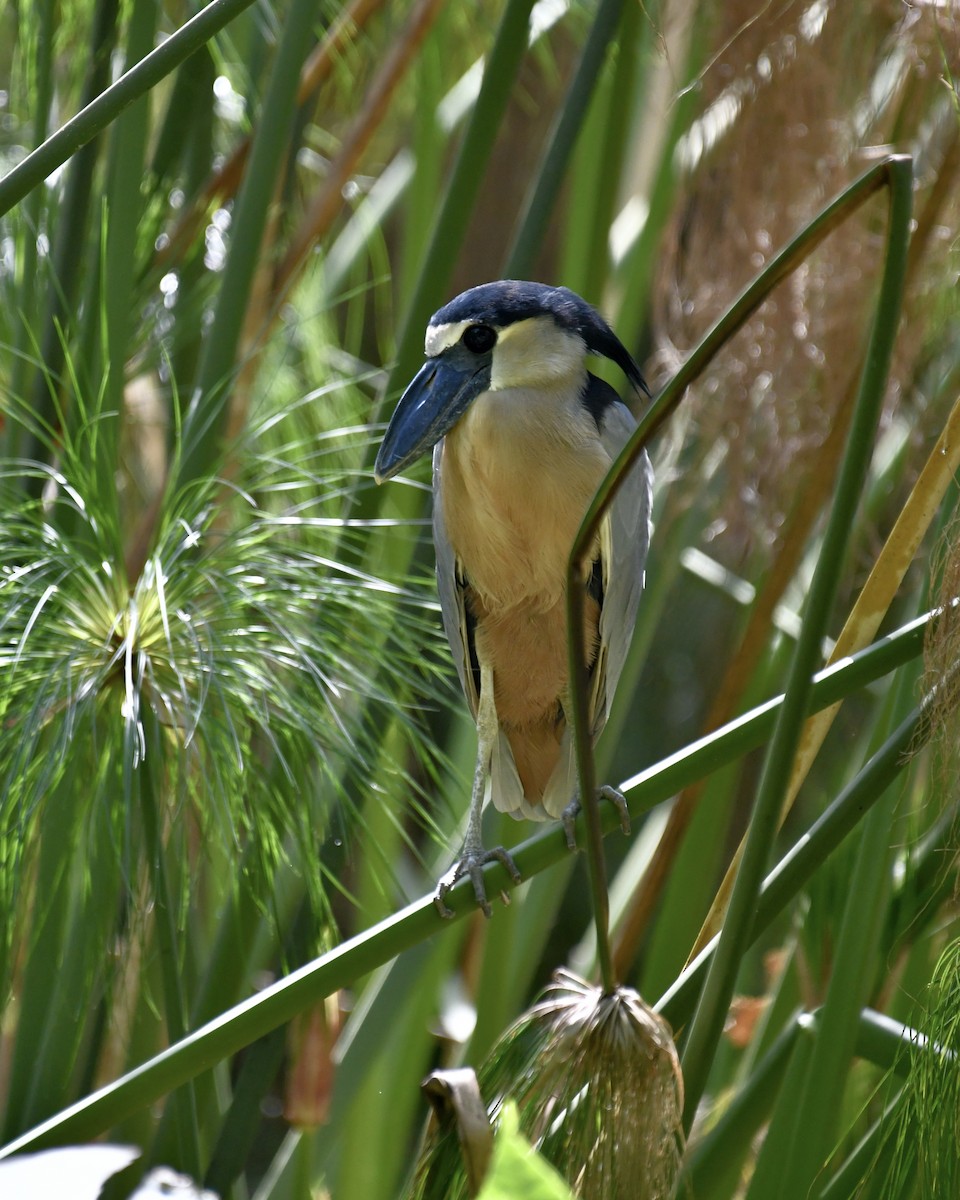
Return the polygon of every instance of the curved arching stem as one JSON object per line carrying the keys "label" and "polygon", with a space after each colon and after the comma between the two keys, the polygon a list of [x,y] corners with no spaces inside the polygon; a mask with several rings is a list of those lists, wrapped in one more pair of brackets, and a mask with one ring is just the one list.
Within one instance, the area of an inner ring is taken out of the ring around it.
{"label": "curved arching stem", "polygon": [[575,539],[568,565],[567,600],[570,704],[587,838],[587,846],[602,984],[608,991],[615,986],[608,930],[608,905],[593,753],[587,718],[587,674],[583,636],[583,590],[576,585],[578,565],[598,534],[600,524],[627,472],[722,346],[744,325],[778,283],[792,273],[825,238],[880,189],[888,189],[890,201],[889,229],[884,273],[877,310],[832,513],[791,670],[785,706],[770,747],[751,826],[753,849],[741,866],[718,951],[712,963],[683,1058],[688,1113],[694,1110],[702,1091],[734,983],[738,947],[769,856],[780,802],[780,778],[792,759],[835,580],[832,564],[842,557],[847,541],[850,517],[867,468],[899,316],[908,243],[913,161],[906,155],[892,155],[874,165],[820,212],[750,283],[711,328],[649,408],[599,488]]}

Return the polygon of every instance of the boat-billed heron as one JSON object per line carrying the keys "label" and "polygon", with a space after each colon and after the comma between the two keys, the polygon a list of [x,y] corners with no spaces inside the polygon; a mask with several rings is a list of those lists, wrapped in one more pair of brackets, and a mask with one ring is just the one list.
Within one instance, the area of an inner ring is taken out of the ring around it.
{"label": "boat-billed heron", "polygon": [[[488,791],[496,808],[517,817],[566,820],[569,841],[578,790],[574,747],[566,716],[568,704],[566,578],[573,542],[595,491],[637,423],[610,386],[587,371],[588,353],[614,360],[637,390],[646,390],[638,365],[602,317],[573,291],[530,282],[500,281],[469,289],[433,314],[425,335],[426,362],[401,397],[380,447],[374,473],[381,483],[433,448],[433,527],[443,623],[466,699],[478,726],[478,755],[464,847],[457,865],[438,883],[438,910],[449,916],[445,895],[463,874],[471,878],[479,905],[490,916],[481,870],[495,857],[519,880],[515,864],[502,846],[487,852],[481,841],[481,811]],[[591,734],[595,740],[603,728],[631,640],[650,533],[652,471],[645,453],[632,469],[603,520],[595,546],[582,565]],[[622,795],[607,787],[601,790],[625,810]]]}

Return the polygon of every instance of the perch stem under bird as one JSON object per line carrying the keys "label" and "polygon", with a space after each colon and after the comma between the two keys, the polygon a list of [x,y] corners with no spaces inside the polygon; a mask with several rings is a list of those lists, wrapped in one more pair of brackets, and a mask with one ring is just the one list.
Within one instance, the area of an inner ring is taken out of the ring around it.
{"label": "perch stem under bird", "polygon": [[[443,623],[466,698],[478,727],[478,752],[464,846],[458,862],[439,882],[435,901],[442,915],[451,915],[445,897],[464,874],[471,879],[478,904],[490,916],[483,878],[484,864],[497,858],[519,882],[514,861],[502,846],[486,851],[481,838],[481,811],[488,794],[496,808],[517,817],[562,820],[572,845],[572,823],[579,806],[576,763],[569,712],[566,600],[567,566],[576,535],[596,490],[637,423],[611,387],[586,369],[588,353],[615,361],[638,391],[648,392],[636,362],[597,311],[570,290],[521,281],[500,281],[469,289],[434,314],[425,333],[425,363],[399,401],[380,448],[374,473],[380,483],[433,449],[434,537]],[[650,533],[652,471],[644,452],[624,480],[576,574],[584,593],[584,629],[590,738],[595,741],[604,726],[632,636]],[[599,793],[617,803],[628,830],[625,799],[614,788],[603,787]]]}

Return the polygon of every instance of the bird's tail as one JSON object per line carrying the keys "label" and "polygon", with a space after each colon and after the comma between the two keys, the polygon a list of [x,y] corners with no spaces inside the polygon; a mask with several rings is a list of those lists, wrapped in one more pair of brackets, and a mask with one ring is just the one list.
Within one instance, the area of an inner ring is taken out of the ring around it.
{"label": "bird's tail", "polygon": [[576,794],[577,783],[575,757],[569,730],[564,727],[559,738],[556,726],[544,726],[508,732],[500,728],[493,750],[491,765],[492,800],[496,808],[515,817],[536,820],[559,819]]}

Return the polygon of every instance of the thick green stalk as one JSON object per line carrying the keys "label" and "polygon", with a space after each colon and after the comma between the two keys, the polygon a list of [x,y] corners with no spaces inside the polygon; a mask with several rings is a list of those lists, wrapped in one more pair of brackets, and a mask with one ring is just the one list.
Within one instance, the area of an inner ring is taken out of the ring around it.
{"label": "thick green stalk", "polygon": [[[633,344],[647,323],[656,270],[661,259],[664,234],[672,215],[675,198],[682,181],[676,153],[678,142],[699,111],[703,99],[697,81],[708,66],[712,45],[707,28],[709,23],[698,20],[698,6],[688,6],[685,17],[680,15],[684,10],[678,9],[677,16],[687,27],[677,37],[679,53],[676,62],[668,45],[665,68],[671,72],[671,85],[657,89],[654,95],[654,112],[661,111],[660,119],[666,127],[656,169],[645,196],[639,198],[646,202],[647,210],[641,229],[633,244],[617,265],[613,282],[620,294],[618,332],[629,347]],[[654,114],[651,136],[658,137],[659,124]],[[650,57],[663,54],[658,46],[650,49]],[[647,109],[649,90],[643,102]]]}
{"label": "thick green stalk", "polygon": [[[640,64],[648,51],[654,29],[637,4],[621,5],[619,28],[615,32],[616,50],[612,69],[600,74],[579,132],[572,165],[567,174],[563,224],[563,244],[558,273],[563,283],[595,303],[601,300],[611,267],[610,235],[621,194],[623,176],[628,173],[633,151],[629,140],[636,115],[633,104],[624,103],[624,97],[637,95]],[[617,329],[623,312],[617,310]]]}
{"label": "thick green stalk", "polygon": [[[615,990],[618,982],[615,975],[609,932],[609,896],[602,839],[603,833],[600,810],[600,799],[597,793],[593,753],[588,739],[578,738],[576,744],[578,763],[579,792],[586,835],[586,853],[594,919],[597,938],[597,962],[604,993],[610,996]],[[574,688],[583,689],[584,696],[587,688],[586,670],[582,659],[578,658],[579,671],[575,676],[571,670]]]}
{"label": "thick green stalk", "polygon": [[[113,944],[118,916],[117,896],[123,884],[109,810],[90,810],[76,795],[75,782],[63,798],[78,810],[74,817],[63,820],[68,826],[76,820],[78,841],[71,855],[65,860],[64,869],[70,881],[69,922],[58,957],[53,961],[54,979],[39,1001],[37,991],[20,992],[21,1014],[35,1006],[44,1017],[40,1038],[33,1039],[30,1025],[17,1024],[16,1049],[24,1051],[28,1062],[30,1085],[26,1099],[18,1111],[21,1130],[59,1110],[84,1090],[84,1067],[102,1048],[103,1030],[96,1018],[97,1003],[111,971],[102,947]],[[48,811],[41,838],[47,839],[60,814]],[[34,953],[39,957],[45,951],[39,947]],[[58,836],[54,835],[54,848],[60,844]]]}
{"label": "thick green stalk", "polygon": [[[353,1060],[335,1081],[333,1102],[339,1115],[320,1134],[316,1147],[324,1164],[324,1173],[332,1196],[362,1196],[374,1200],[391,1200],[398,1195],[404,1160],[423,1120],[422,1097],[415,1088],[384,1088],[383,1078],[413,1082],[424,1078],[436,1056],[435,1019],[437,998],[464,951],[462,938],[454,933],[417,947],[404,956],[407,976],[416,975],[415,985],[395,996],[391,972],[371,998],[371,1021],[366,1025],[362,1039],[348,1026],[343,1046],[338,1046],[338,1059],[344,1063],[349,1052]],[[382,1139],[377,1162],[368,1153],[370,1129],[391,1129],[391,1137]]]}
{"label": "thick green stalk", "polygon": [[[95,170],[99,152],[98,144],[92,141],[82,147],[70,163],[57,216],[52,268],[52,279],[40,348],[41,368],[34,374],[30,400],[33,420],[46,429],[56,429],[58,424],[56,396],[61,387],[61,379],[67,359],[67,342],[71,335],[84,279],[85,258],[83,249],[86,244]],[[120,0],[97,0],[91,37],[89,69],[84,87],[84,97],[94,97],[101,94],[109,78],[110,60],[116,42]],[[27,458],[43,461],[49,456],[49,448],[36,433],[26,439],[25,453]],[[36,490],[40,481],[30,481]],[[6,179],[0,182],[1,194]]]}
{"label": "thick green stalk", "polygon": [[[203,44],[177,70],[165,112],[157,132],[147,180],[152,192],[162,189],[174,175],[177,166],[182,164],[184,177],[183,184],[186,196],[193,199],[208,176],[213,155],[211,129],[213,122],[214,98],[212,88],[216,72],[210,49]],[[202,132],[197,136],[198,125]]]}
{"label": "thick green stalk", "polygon": [[537,172],[535,187],[530,191],[504,268],[505,278],[525,278],[533,268],[536,256],[548,229],[551,215],[559,197],[567,167],[595,91],[608,50],[620,23],[624,0],[601,0],[575,74],[550,137],[543,159]]}
{"label": "thick green stalk", "polygon": [[[923,708],[919,706],[904,720],[863,768],[768,875],[761,888],[748,938],[749,945],[761,934],[798,894],[831,853],[887,790],[899,773],[908,764],[907,751],[916,745],[926,732],[922,723]],[[655,1006],[677,1028],[688,1020],[720,940],[718,934],[663,995]]]}
{"label": "thick green stalk", "polygon": [[[148,737],[147,754],[135,765],[136,750],[133,746],[138,735],[129,720],[125,729],[124,764],[124,790],[130,799],[138,795],[145,839],[145,851],[153,897],[154,923],[158,948],[164,1000],[164,1016],[170,1041],[177,1042],[183,1038],[187,1028],[185,1003],[182,991],[180,961],[177,946],[177,927],[166,867],[160,812],[158,806],[155,774],[161,770],[162,756],[154,720],[150,718],[144,722],[144,732]],[[179,1161],[176,1165],[198,1179],[201,1169],[196,1097],[192,1079],[186,1081],[182,1092],[173,1098],[179,1135]]]}
{"label": "thick green stalk", "polygon": [[4,214],[114,120],[125,108],[147,92],[169,74],[192,53],[250,5],[254,0],[213,0],[204,9],[163,42],[132,69],[107,88],[0,180],[0,215]]}
{"label": "thick green stalk", "polygon": [[[860,1014],[872,986],[890,876],[889,866],[894,851],[889,842],[899,792],[888,787],[862,822],[853,870],[845,896],[845,903],[825,1002],[820,1010],[816,1038],[798,1096],[781,1098],[755,1172],[750,1196],[765,1196],[764,1180],[779,1187],[782,1200],[805,1200],[831,1149],[844,1093],[844,1084],[855,1043]],[[787,1148],[786,1154],[776,1154],[778,1144]]]}
{"label": "thick green stalk", "polygon": [[812,672],[818,659],[860,495],[867,472],[899,322],[908,244],[913,166],[907,157],[888,159],[884,176],[891,197],[887,249],[878,305],[844,457],[829,518],[787,684],[786,697],[765,762],[737,876],[721,933],[682,1057],[685,1085],[685,1122],[688,1128],[704,1091],[754,917],[754,907],[776,833],[781,808],[805,714]]}
{"label": "thick green stalk", "polygon": [[[431,222],[427,219],[442,191],[444,174],[444,154],[448,139],[438,117],[445,89],[440,55],[430,53],[430,41],[422,55],[415,75],[416,99],[409,145],[381,175],[367,199],[372,202],[376,188],[383,186],[386,179],[399,171],[402,157],[407,159],[408,182],[405,186],[406,198],[403,237],[399,258],[394,254],[393,285],[399,297],[406,298],[412,294],[426,253],[431,232]],[[430,36],[436,46],[441,46],[452,16],[452,9],[447,6],[438,13],[435,27]],[[337,293],[336,280],[324,284],[327,296]],[[332,255],[328,252],[324,273],[329,274]],[[382,220],[376,220],[376,226],[382,225]],[[359,208],[353,219],[360,215]]]}
{"label": "thick green stalk", "polygon": [[[0,1149],[0,1159],[18,1152],[89,1139],[256,1040],[337,989],[353,985],[356,980],[421,941],[453,927],[438,917],[431,896],[427,896],[212,1020],[139,1067]],[[630,810],[635,817],[704,775],[761,744],[768,737],[782,699],[778,697],[623,784],[624,790],[635,792]],[[824,708],[921,653],[928,616],[915,621],[851,659],[818,674],[811,697],[811,705]],[[569,855],[562,831],[553,827],[536,834],[514,850],[514,858],[525,879]],[[476,907],[469,879],[452,891],[447,901],[459,920],[474,915]],[[505,869],[496,863],[485,871],[489,895],[513,886]],[[608,829],[615,827],[618,815],[612,809],[602,815]]]}
{"label": "thick green stalk", "polygon": [[784,1028],[731,1101],[720,1119],[691,1146],[684,1160],[677,1195],[683,1197],[685,1187],[700,1200],[729,1195],[734,1189],[729,1185],[737,1183],[746,1156],[753,1140],[772,1109],[801,1028],[795,1015]]}
{"label": "thick green stalk", "polygon": [[[718,1120],[688,1151],[676,1196],[685,1196],[685,1185],[698,1200],[710,1200],[731,1195],[739,1178],[742,1162],[784,1082],[785,1071],[800,1037],[806,1041],[802,1057],[806,1058],[823,1025],[823,1010],[812,1013],[796,1013],[787,1023]],[[917,1032],[867,1008],[859,1012],[853,1037],[856,1056],[905,1076],[922,1050],[922,1041]],[[881,1135],[890,1135],[892,1115],[899,1109],[899,1096],[887,1109],[865,1142],[876,1153]],[[863,1154],[863,1142],[840,1176],[858,1184],[871,1160]],[[854,1188],[842,1192],[834,1181],[821,1196],[837,1200],[854,1195]],[[786,1194],[782,1167],[777,1182],[777,1195]]]}
{"label": "thick green stalk", "polygon": [[[16,290],[19,319],[14,326],[13,345],[8,352],[11,365],[9,393],[16,405],[25,396],[26,384],[34,368],[33,330],[37,327],[37,299],[42,293],[39,287],[38,268],[39,257],[37,232],[41,227],[46,197],[42,188],[32,192],[24,209],[17,234],[17,269]],[[30,41],[21,33],[21,51],[33,52],[29,88],[35,145],[42,144],[47,134],[53,90],[53,46],[57,23],[57,5],[55,0],[42,0],[33,7],[34,35]],[[9,459],[20,457],[26,430],[19,421],[9,419],[0,425],[0,454]]]}
{"label": "thick green stalk", "polygon": [[249,1047],[234,1088],[230,1106],[223,1120],[204,1180],[204,1186],[218,1195],[226,1196],[230,1188],[241,1173],[257,1134],[264,1097],[280,1071],[287,1048],[287,1031],[282,1025]]}
{"label": "thick green stalk", "polygon": [[[89,341],[101,340],[102,365],[96,375],[104,378],[100,410],[90,414],[95,424],[91,439],[98,478],[111,479],[118,463],[126,364],[131,352],[131,335],[136,317],[137,299],[134,293],[138,228],[143,205],[141,190],[151,114],[145,97],[119,117],[112,131],[106,189],[105,240],[102,287],[102,325]],[[128,69],[144,58],[155,41],[158,8],[154,0],[135,0],[130,15],[125,64]],[[86,320],[100,322],[101,310],[92,305]]]}
{"label": "thick green stalk", "polygon": [[296,109],[300,71],[309,48],[317,9],[317,0],[292,0],[283,22],[281,36],[263,108],[231,224],[230,251],[219,290],[214,318],[204,343],[196,383],[184,423],[178,479],[181,486],[195,481],[211,469],[221,453],[233,377],[239,366],[238,357],[253,284],[261,259],[261,251],[270,208],[290,145],[290,135]]}
{"label": "thick green stalk", "polygon": [[533,0],[509,0],[493,47],[485,65],[482,87],[462,143],[405,318],[398,342],[397,356],[385,389],[386,397],[392,395],[400,383],[413,376],[422,355],[423,332],[431,313],[444,298],[476,199],[478,182],[486,168],[519,68],[527,49],[529,21]]}
{"label": "thick green stalk", "polygon": [[37,1078],[36,1064],[55,1005],[66,934],[75,904],[72,874],[79,832],[80,806],[73,802],[71,782],[62,781],[47,799],[48,812],[55,818],[45,823],[40,841],[27,954],[19,988],[20,1012],[6,1089],[7,1106],[2,1127],[4,1138],[10,1138],[49,1111],[33,1107]]}

